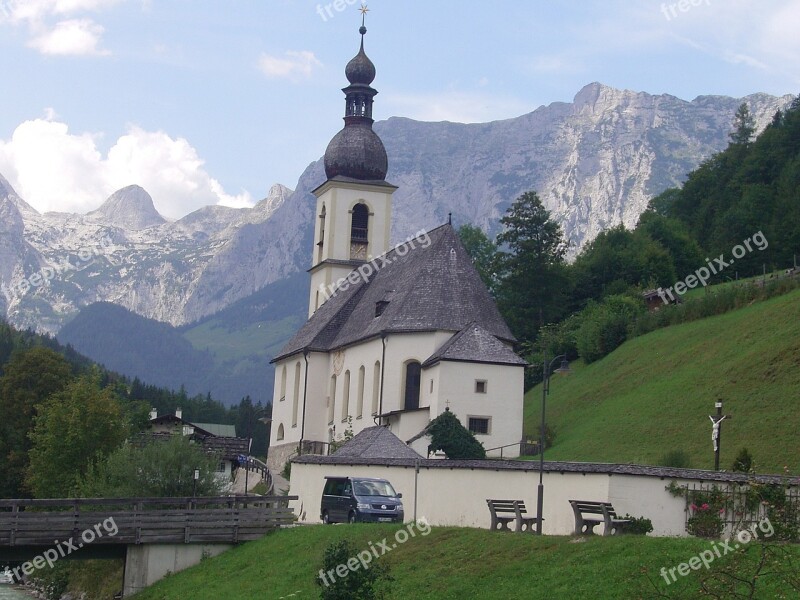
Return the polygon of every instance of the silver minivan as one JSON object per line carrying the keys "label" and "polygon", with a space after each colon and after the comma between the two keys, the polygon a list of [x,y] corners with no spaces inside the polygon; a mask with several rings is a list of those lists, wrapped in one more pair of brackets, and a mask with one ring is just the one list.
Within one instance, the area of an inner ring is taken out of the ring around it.
{"label": "silver minivan", "polygon": [[401,499],[403,495],[396,492],[390,482],[386,479],[359,477],[327,476],[321,501],[320,519],[326,524],[338,522],[404,522],[404,511]]}

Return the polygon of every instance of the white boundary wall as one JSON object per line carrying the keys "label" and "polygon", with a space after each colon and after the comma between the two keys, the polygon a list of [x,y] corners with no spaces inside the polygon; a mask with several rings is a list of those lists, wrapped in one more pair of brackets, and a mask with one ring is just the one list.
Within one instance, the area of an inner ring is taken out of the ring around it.
{"label": "white boundary wall", "polygon": [[[294,462],[292,466],[290,494],[300,497],[291,504],[302,523],[320,523],[320,500],[326,475],[378,477],[388,479],[403,496],[406,521],[414,520],[416,491],[416,517],[426,518],[431,525],[490,528],[490,515],[485,499],[519,499],[525,502],[529,514],[535,514],[539,473],[535,470],[456,467],[448,468],[420,466],[417,477],[413,466],[315,464]],[[543,534],[568,535],[573,533],[574,518],[569,499],[611,502],[618,513],[652,519],[654,536],[685,536],[685,500],[674,496],[665,489],[672,479],[653,475],[614,474],[593,472],[566,472],[544,471],[544,513]],[[676,478],[678,484],[698,482]],[[602,525],[595,529],[601,534]]]}

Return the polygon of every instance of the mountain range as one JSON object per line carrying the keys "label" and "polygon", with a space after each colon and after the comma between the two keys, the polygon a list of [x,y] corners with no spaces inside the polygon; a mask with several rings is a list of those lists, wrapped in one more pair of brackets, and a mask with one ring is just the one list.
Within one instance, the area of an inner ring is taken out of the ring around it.
{"label": "mountain range", "polygon": [[[315,200],[310,192],[326,179],[321,158],[304,170],[294,191],[276,183],[265,199],[249,210],[210,205],[171,223],[159,215],[146,191],[135,185],[117,191],[96,210],[84,215],[36,212],[0,175],[0,308],[12,324],[57,334],[73,319],[75,323],[58,336],[93,358],[107,363],[109,347],[99,343],[109,306],[78,318],[81,309],[95,303],[109,303],[126,309],[130,328],[140,317],[167,324],[205,358],[195,357],[207,372],[229,377],[251,370],[265,386],[251,392],[254,399],[266,399],[271,381],[267,350],[279,345],[303,319],[307,298],[305,285],[282,283],[310,266]],[[387,180],[399,187],[393,203],[392,240],[398,242],[414,232],[442,224],[451,212],[454,224],[472,223],[495,235],[503,212],[522,193],[535,189],[562,225],[575,253],[603,229],[621,223],[632,228],[651,197],[680,183],[700,162],[726,147],[737,107],[746,101],[760,131],[794,97],[754,94],[744,98],[701,96],[689,102],[672,96],[628,91],[593,83],[580,90],[571,103],[554,103],[517,118],[481,124],[429,123],[394,117],[374,125],[386,146],[390,167]],[[190,392],[226,388],[175,365],[171,382],[147,377],[164,369],[148,369],[147,348],[141,340],[125,350],[140,373],[116,364],[106,366],[164,386],[185,378]],[[280,307],[271,296],[289,304]]]}

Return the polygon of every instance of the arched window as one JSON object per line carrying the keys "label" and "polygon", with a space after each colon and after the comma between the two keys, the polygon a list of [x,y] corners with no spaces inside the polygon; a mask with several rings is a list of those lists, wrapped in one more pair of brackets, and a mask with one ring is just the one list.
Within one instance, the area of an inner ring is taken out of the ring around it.
{"label": "arched window", "polygon": [[363,415],[364,391],[365,377],[365,367],[362,365],[359,370],[358,378],[357,397],[357,418],[361,418]]}
{"label": "arched window", "polygon": [[283,440],[284,438],[284,427],[282,423],[278,425],[278,427],[276,440]]}
{"label": "arched window", "polygon": [[343,388],[343,392],[342,415],[341,414],[342,423],[346,421],[349,415],[350,386],[350,382],[351,378],[349,369],[344,374]]}
{"label": "arched window", "polygon": [[366,205],[359,203],[354,206],[352,210],[351,231],[350,245],[351,253],[350,259],[364,260],[368,259],[367,258],[369,211]]}
{"label": "arched window", "polygon": [[298,361],[295,366],[293,397],[292,412],[292,427],[297,427],[300,388],[301,372],[301,365]]}
{"label": "arched window", "polygon": [[279,401],[284,401],[286,394],[286,384],[287,372],[285,364],[281,371],[281,375],[280,392]]}
{"label": "arched window", "polygon": [[381,365],[380,361],[376,361],[374,365],[373,374],[372,405],[371,414],[374,415],[378,414],[379,408],[380,385],[381,371]]}
{"label": "arched window", "polygon": [[330,383],[330,389],[328,399],[328,420],[329,424],[333,424],[335,412],[336,388],[337,379],[336,375],[332,375]]}
{"label": "arched window", "polygon": [[419,402],[421,378],[421,364],[416,361],[408,361],[405,366],[404,410],[411,410],[419,408]]}

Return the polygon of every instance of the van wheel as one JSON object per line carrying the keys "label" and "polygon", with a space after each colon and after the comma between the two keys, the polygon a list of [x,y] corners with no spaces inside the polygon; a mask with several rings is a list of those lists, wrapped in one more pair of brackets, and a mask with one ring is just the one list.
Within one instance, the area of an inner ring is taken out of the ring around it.
{"label": "van wheel", "polygon": [[322,518],[323,523],[328,525],[332,524],[330,520],[328,511],[323,511]]}
{"label": "van wheel", "polygon": [[348,522],[351,523],[356,523],[357,521],[357,514],[353,511],[351,511],[348,516]]}

